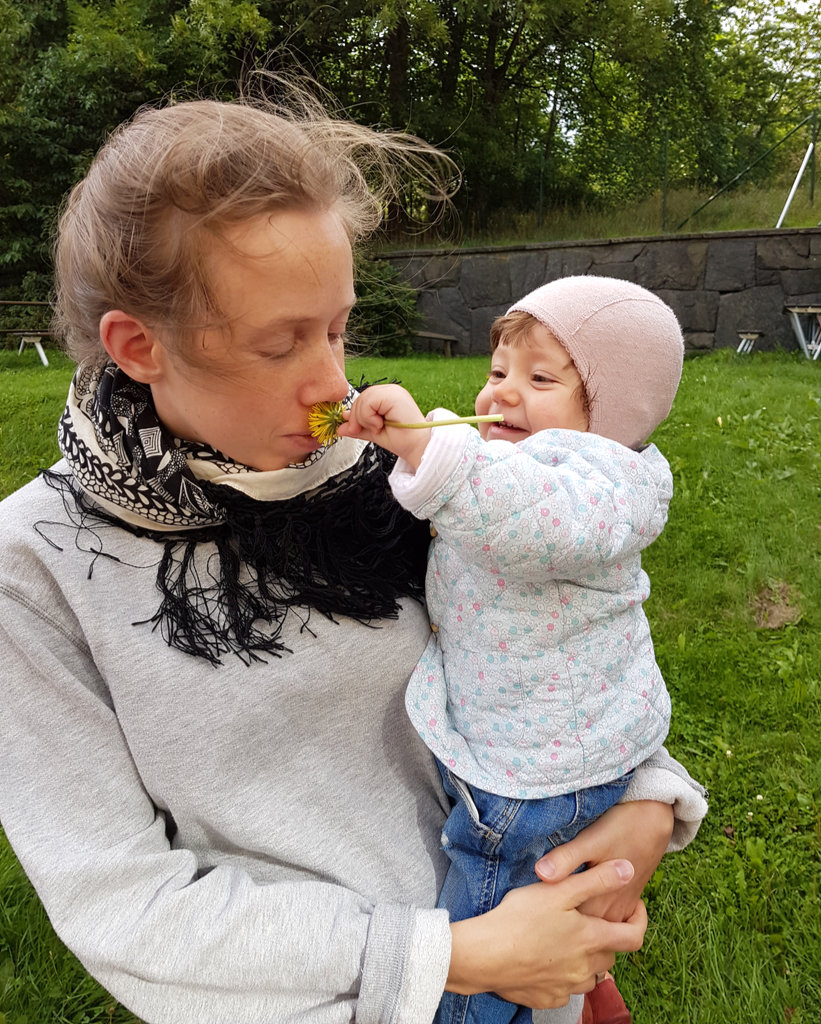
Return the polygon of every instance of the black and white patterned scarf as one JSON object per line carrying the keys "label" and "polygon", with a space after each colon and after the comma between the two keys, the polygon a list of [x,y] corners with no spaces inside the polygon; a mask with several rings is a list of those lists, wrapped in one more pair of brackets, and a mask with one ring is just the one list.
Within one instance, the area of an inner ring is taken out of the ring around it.
{"label": "black and white patterned scarf", "polygon": [[[251,661],[265,653],[277,655],[288,649],[280,637],[288,614],[296,615],[303,632],[311,633],[308,623],[312,610],[369,622],[397,615],[401,597],[422,598],[429,529],[395,503],[386,478],[395,457],[372,445],[346,438],[318,450],[304,463],[272,472],[259,472],[230,460],[209,446],[174,438],[157,419],[149,387],[133,380],[111,363],[102,367],[78,367],[57,437],[72,474],[43,473],[47,482],[62,491],[67,509],[78,529],[100,522],[116,525],[164,546],[156,578],[162,601],[152,620],[170,645],[215,663],[229,651]],[[219,565],[204,574],[198,568],[197,551],[204,544],[215,546]]]}

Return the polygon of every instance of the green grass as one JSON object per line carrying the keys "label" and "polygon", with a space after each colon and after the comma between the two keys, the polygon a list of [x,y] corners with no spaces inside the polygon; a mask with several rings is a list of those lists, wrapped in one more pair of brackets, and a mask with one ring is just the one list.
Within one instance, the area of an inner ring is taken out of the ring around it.
{"label": "green grass", "polygon": [[[499,211],[491,215],[488,225],[480,231],[472,228],[469,217],[456,229],[458,246],[515,245],[530,243],[635,237],[682,233],[698,233],[775,228],[786,201],[800,162],[793,172],[769,186],[741,185],[721,195],[697,212],[714,193],[682,188],[669,190],[665,200],[660,191],[639,201],[623,203],[601,209],[589,206],[545,209],[540,219],[536,209],[525,212]],[[807,171],[782,223],[783,228],[816,227],[821,221],[821,181],[816,181],[815,196],[810,200],[809,175]],[[411,248],[407,241],[392,243],[391,248],[404,249]],[[440,244],[432,238],[419,243],[418,247]],[[454,239],[447,237],[440,243],[452,250]]]}
{"label": "green grass", "polygon": [[72,365],[68,358],[53,349],[48,349],[49,368],[43,367],[35,351],[28,347],[20,356],[15,351],[0,349],[0,495],[6,495],[30,479],[40,469],[50,465],[60,456],[56,439],[58,419],[64,405]]}
{"label": "green grass", "polygon": [[[695,842],[682,854],[667,857],[647,889],[651,925],[642,951],[619,959],[617,977],[637,1024],[816,1024],[821,1018],[821,653],[821,365],[784,352],[741,357],[724,350],[688,361],[673,413],[654,437],[673,465],[676,487],[669,526],[644,557],[654,588],[647,606],[659,660],[675,703],[669,747],[711,791],[710,813]],[[93,983],[52,934],[42,910],[9,850],[0,851],[0,1024],[78,1024],[101,1021],[129,1024],[135,1020]],[[70,371],[64,362],[43,369],[33,353],[0,353],[0,480],[6,492],[57,457],[53,437]],[[398,378],[414,392],[423,410],[438,403],[468,414],[487,367],[485,358],[414,357],[400,360],[355,359],[348,364],[351,379]],[[770,628],[755,624],[763,609],[770,611]],[[785,624],[772,629],[780,612]]]}

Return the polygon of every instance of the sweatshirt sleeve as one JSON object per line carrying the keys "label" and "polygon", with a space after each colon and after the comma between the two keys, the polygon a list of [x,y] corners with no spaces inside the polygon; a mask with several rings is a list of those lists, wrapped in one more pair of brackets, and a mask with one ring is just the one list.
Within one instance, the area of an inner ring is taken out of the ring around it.
{"label": "sweatshirt sleeve", "polygon": [[[472,428],[462,425],[435,429],[416,473],[400,459],[391,475],[391,485],[398,501],[420,518],[430,518],[443,540],[460,549],[460,557],[491,571],[503,571],[523,580],[539,580],[556,576],[571,579],[586,575],[592,569],[638,553],[656,538],[665,524],[672,491],[672,478],[666,461],[653,445],[644,453],[636,453],[613,441],[595,435],[563,430],[545,430],[515,445],[505,441],[484,442]],[[447,410],[434,410],[433,419],[447,414]]]}
{"label": "sweatshirt sleeve", "polygon": [[168,836],[174,829],[144,791],[110,696],[71,612],[66,608],[39,610],[26,596],[0,579],[2,666],[0,712],[0,817],[7,836],[39,895],[58,935],[108,991],[146,1021],[167,1024],[256,1024],[266,1021],[316,1023],[355,1020],[360,1024],[423,1024],[432,1020],[444,985],[451,953],[447,912],[388,903],[373,905],[345,887],[311,879],[259,885],[241,868],[224,864],[202,872],[193,851],[173,848]]}
{"label": "sweatshirt sleeve", "polygon": [[674,812],[674,829],[667,852],[676,852],[682,850],[693,840],[708,809],[706,790],[690,776],[684,767],[671,756],[663,746],[658,751],[637,767],[623,801],[652,800],[672,804]]}

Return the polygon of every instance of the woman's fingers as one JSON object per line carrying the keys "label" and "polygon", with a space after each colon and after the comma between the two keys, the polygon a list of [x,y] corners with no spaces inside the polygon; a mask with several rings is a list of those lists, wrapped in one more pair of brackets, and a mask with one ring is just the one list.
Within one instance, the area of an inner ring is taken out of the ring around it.
{"label": "woman's fingers", "polygon": [[615,952],[632,952],[641,949],[648,922],[646,907],[640,899],[635,905],[632,914],[624,922],[611,922],[598,918],[593,919],[602,923],[603,928],[602,937],[607,947]]}
{"label": "woman's fingers", "polygon": [[586,828],[569,842],[551,850],[535,864],[535,868],[537,876],[545,882],[556,882],[566,878],[589,862],[595,863],[605,859],[603,853],[608,840],[608,834],[601,828],[595,828],[605,818],[601,818]]}
{"label": "woman's fingers", "polygon": [[673,811],[669,805],[652,801],[635,801],[615,806],[570,842],[551,851],[536,864],[536,874],[545,882],[556,883],[586,863],[592,865],[615,858],[628,859],[635,868],[635,876],[621,891],[592,898],[582,909],[587,913],[614,921],[621,921],[629,917],[644,887],[656,868],[667,847],[673,827]]}
{"label": "woman's fingers", "polygon": [[544,881],[552,882],[565,877],[586,863],[593,863],[624,856],[635,865],[646,860],[652,864],[651,874],[666,849],[673,827],[673,812],[670,805],[651,801],[636,801],[617,805],[567,843],[550,851],[536,863],[536,873]]}
{"label": "woman's fingers", "polygon": [[634,867],[628,860],[611,860],[594,866],[587,871],[565,878],[561,884],[568,907],[574,908],[591,899],[618,891],[632,880],[634,873]]}
{"label": "woman's fingers", "polygon": [[597,865],[589,871],[548,886],[539,883],[510,891],[496,908],[484,915],[451,925],[453,939],[451,965],[447,989],[465,994],[492,990],[507,1000],[536,1008],[564,1005],[571,994],[584,992],[592,988],[595,975],[612,967],[615,952],[640,949],[647,923],[643,907],[636,909],[627,922],[614,923],[580,913],[577,907],[591,899],[616,892],[634,877],[631,863],[617,860]]}

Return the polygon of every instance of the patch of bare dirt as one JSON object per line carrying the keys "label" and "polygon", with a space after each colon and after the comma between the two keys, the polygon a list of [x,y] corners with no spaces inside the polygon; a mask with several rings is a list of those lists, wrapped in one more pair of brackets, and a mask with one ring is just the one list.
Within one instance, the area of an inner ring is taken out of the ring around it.
{"label": "patch of bare dirt", "polygon": [[800,595],[795,588],[784,582],[773,582],[762,589],[753,601],[755,621],[757,628],[779,629],[788,624],[797,622],[801,618],[802,610],[800,603]]}

